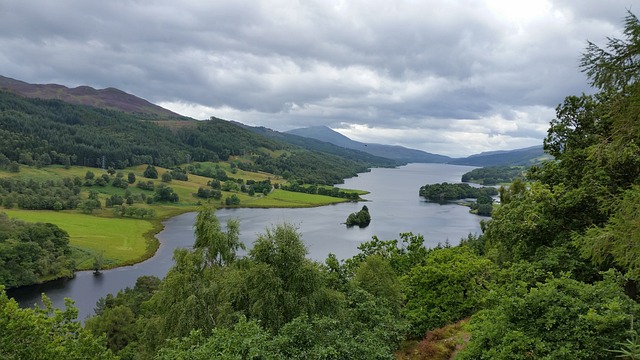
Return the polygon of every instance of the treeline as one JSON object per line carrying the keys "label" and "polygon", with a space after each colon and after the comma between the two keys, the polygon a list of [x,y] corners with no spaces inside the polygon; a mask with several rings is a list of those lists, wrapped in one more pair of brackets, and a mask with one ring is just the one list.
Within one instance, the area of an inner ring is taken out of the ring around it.
{"label": "treeline", "polygon": [[428,200],[443,204],[450,201],[475,198],[475,202],[470,202],[471,211],[476,214],[482,216],[491,216],[493,211],[493,196],[498,195],[498,190],[492,187],[473,187],[465,183],[458,183],[454,184],[445,182],[437,184],[428,184],[421,187],[418,194]]}
{"label": "treeline", "polygon": [[[183,162],[191,149],[175,141],[175,137],[170,130],[158,126],[150,122],[138,120],[134,115],[121,112],[69,104],[56,100],[29,99],[0,90],[0,121],[3,125],[0,134],[4,141],[0,143],[0,152],[12,161],[27,165],[38,165],[45,166],[51,163],[100,167],[104,156],[107,166],[118,168],[147,163],[170,167]],[[204,151],[192,154],[208,158],[214,156],[214,151]]]}
{"label": "treeline", "polygon": [[[135,203],[172,202],[178,202],[179,198],[173,189],[164,183],[155,186],[153,182],[140,180],[136,181],[135,176],[131,172],[126,181],[122,172],[112,175],[105,173],[98,176],[88,170],[83,179],[77,176],[68,177],[58,180],[51,180],[37,181],[32,179],[26,180],[11,178],[0,178],[0,204],[7,209],[15,207],[27,210],[67,210],[78,209],[84,212],[89,213],[101,208],[103,204],[99,197],[99,193],[96,189],[103,188],[108,186],[118,188],[122,193],[111,194],[103,203],[108,208],[124,204],[131,205]],[[129,181],[134,182],[139,189],[153,191],[153,194],[134,193],[128,188]],[[88,190],[87,199],[80,195],[83,190]]]}
{"label": "treeline", "polygon": [[69,237],[67,233],[55,225],[47,223],[29,223],[10,218],[4,213],[0,213],[0,285],[9,288],[37,283],[45,279],[73,276],[74,264],[70,256],[71,251],[68,245]]}
{"label": "treeline", "polygon": [[77,177],[71,178],[67,177],[61,180],[48,180],[39,182],[32,179],[26,180],[7,178],[0,178],[0,202],[4,208],[12,208],[16,206],[22,209],[35,210],[53,210],[76,209],[82,200],[80,196],[81,188],[83,183],[81,178]]}
{"label": "treeline", "polygon": [[470,182],[482,184],[488,186],[504,183],[510,183],[517,178],[524,178],[525,176],[526,168],[522,166],[493,166],[489,167],[476,168],[462,175],[461,182]]}
{"label": "treeline", "polygon": [[308,185],[301,184],[294,180],[284,184],[280,185],[280,189],[288,191],[311,194],[323,195],[328,196],[348,199],[354,201],[360,200],[360,198],[357,192],[350,191],[352,192],[341,190],[340,188],[334,187],[328,188],[324,186],[318,186],[314,184]]}
{"label": "treeline", "polygon": [[484,203],[487,198],[491,200],[491,196],[498,195],[498,190],[492,187],[473,187],[468,184],[460,183],[448,183],[433,184],[428,184],[421,187],[419,191],[419,195],[431,201],[442,203],[450,201],[468,198],[474,198],[479,200]]}

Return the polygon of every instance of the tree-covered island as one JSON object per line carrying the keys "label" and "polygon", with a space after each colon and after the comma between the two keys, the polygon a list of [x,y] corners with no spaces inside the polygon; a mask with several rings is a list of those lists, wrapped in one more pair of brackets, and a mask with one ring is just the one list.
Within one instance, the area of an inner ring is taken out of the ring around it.
{"label": "tree-covered island", "polygon": [[371,217],[367,206],[365,204],[360,211],[356,212],[350,214],[347,219],[345,224],[349,227],[357,226],[361,228],[367,227],[371,221]]}
{"label": "tree-covered island", "polygon": [[473,187],[465,183],[459,183],[455,184],[445,182],[437,184],[428,184],[421,187],[419,191],[419,196],[423,197],[428,200],[442,204],[465,199],[476,199],[475,202],[465,202],[464,204],[471,207],[471,211],[479,215],[486,216],[491,216],[493,205],[493,196],[498,195],[498,190],[493,187]]}

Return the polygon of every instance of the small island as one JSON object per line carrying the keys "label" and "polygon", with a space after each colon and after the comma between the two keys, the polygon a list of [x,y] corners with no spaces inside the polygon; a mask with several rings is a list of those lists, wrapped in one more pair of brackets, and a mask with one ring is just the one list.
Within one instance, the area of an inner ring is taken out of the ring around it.
{"label": "small island", "polygon": [[346,222],[347,227],[359,226],[360,228],[364,228],[368,226],[371,221],[371,217],[368,210],[367,206],[363,206],[361,210],[350,214],[347,219]]}
{"label": "small island", "polygon": [[439,184],[428,184],[421,187],[419,191],[419,195],[425,198],[429,201],[437,202],[441,204],[464,199],[476,199],[476,202],[466,203],[462,204],[471,207],[471,212],[481,216],[491,216],[493,207],[493,200],[492,196],[498,195],[498,190],[493,187],[473,187],[468,184],[462,183],[453,184],[444,182]]}

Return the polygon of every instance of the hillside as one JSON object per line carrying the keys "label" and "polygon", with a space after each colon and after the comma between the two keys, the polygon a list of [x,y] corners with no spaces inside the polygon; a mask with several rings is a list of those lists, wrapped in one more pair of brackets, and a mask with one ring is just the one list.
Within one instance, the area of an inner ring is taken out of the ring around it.
{"label": "hillside", "polygon": [[530,166],[545,160],[552,159],[552,157],[544,152],[542,145],[513,150],[484,152],[479,154],[472,155],[465,158],[454,159],[449,162],[450,164],[459,165],[477,166],[481,167],[490,166]]}
{"label": "hillside", "polygon": [[[387,157],[373,155],[367,152],[346,147],[327,141],[291,134],[287,132],[280,132],[269,129],[265,127],[252,127],[240,123],[236,123],[237,125],[245,128],[255,133],[274,139],[283,141],[293,145],[298,146],[313,151],[318,151],[335,155],[356,161],[364,161],[369,162],[377,167],[392,167],[407,164],[405,161],[394,160]],[[345,137],[343,138],[352,141]]]}
{"label": "hillside", "polygon": [[73,88],[69,88],[65,86],[56,84],[32,84],[6,77],[0,75],[0,89],[12,92],[29,98],[52,99],[60,100],[72,104],[93,106],[95,107],[122,111],[130,113],[153,115],[157,117],[169,118],[182,117],[180,115],[150,102],[115,88],[108,88],[98,90],[88,86],[81,86]]}
{"label": "hillside", "polygon": [[310,150],[284,141],[264,136],[227,121],[213,118],[207,121],[181,120],[186,126],[176,126],[176,121],[169,121],[167,127],[162,126],[165,122],[148,121],[148,116],[67,103],[57,100],[31,99],[0,90],[0,120],[3,124],[0,134],[4,141],[0,142],[1,162],[12,162],[28,165],[45,166],[49,164],[78,165],[98,167],[104,166],[118,168],[144,164],[152,164],[170,168],[188,161],[226,161],[233,159],[247,170],[262,171],[304,181],[308,183],[335,184],[375,166],[390,166],[389,161],[359,155],[355,152],[349,155]]}
{"label": "hillside", "polygon": [[504,166],[531,165],[552,158],[542,150],[542,145],[515,150],[493,151],[476,154],[463,158],[454,158],[399,146],[370,143],[364,143],[353,140],[325,126],[314,126],[312,127],[300,128],[287,131],[286,134],[292,134],[333,144],[344,148],[362,151],[377,156],[392,159],[402,163],[416,162],[421,163],[447,163],[457,165],[480,166]]}
{"label": "hillside", "polygon": [[352,140],[345,136],[325,126],[315,126],[313,127],[301,128],[288,131],[286,133],[314,139],[334,144],[346,148],[362,151],[377,156],[395,160],[406,163],[412,162],[425,163],[445,163],[450,161],[451,157],[426,152],[395,145],[389,145],[370,143],[364,143]]}

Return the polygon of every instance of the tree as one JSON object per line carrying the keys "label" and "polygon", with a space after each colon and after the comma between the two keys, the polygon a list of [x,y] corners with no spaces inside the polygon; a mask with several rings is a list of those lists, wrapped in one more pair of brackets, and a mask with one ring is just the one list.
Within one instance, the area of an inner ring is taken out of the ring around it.
{"label": "tree", "polygon": [[396,274],[389,261],[383,258],[379,255],[373,255],[368,257],[358,268],[353,279],[355,284],[370,293],[377,298],[379,298],[386,302],[391,310],[392,309],[396,314],[399,310],[403,299],[400,283]]}
{"label": "tree", "polygon": [[154,201],[159,201],[178,202],[179,200],[178,194],[174,192],[174,190],[170,187],[164,184],[160,184],[155,190]]}
{"label": "tree", "polygon": [[519,293],[506,292],[499,300],[495,308],[484,310],[473,316],[471,323],[472,336],[470,342],[459,358],[466,359],[523,359],[527,358],[564,359],[613,359],[616,355],[607,351],[625,340],[632,317],[637,317],[640,307],[623,293],[613,274],[610,271],[606,279],[592,285],[566,278],[552,279],[533,288],[520,288]]}
{"label": "tree", "polygon": [[76,321],[77,311],[73,306],[73,301],[65,299],[66,310],[54,310],[50,300],[43,295],[44,309],[23,309],[19,307],[16,301],[7,297],[4,289],[0,284],[0,357],[6,359],[116,359],[112,352],[104,347],[102,338],[94,336]]}
{"label": "tree", "polygon": [[265,234],[259,235],[248,255],[252,263],[246,275],[247,302],[245,311],[249,314],[251,319],[258,319],[267,329],[276,330],[295,318],[303,314],[313,315],[332,314],[337,311],[338,299],[334,292],[325,287],[319,265],[305,258],[307,250],[297,231],[291,224],[278,225],[271,229],[267,229]]}
{"label": "tree", "polygon": [[606,49],[602,49],[592,42],[588,42],[587,48],[581,59],[581,68],[591,80],[591,85],[601,90],[614,89],[623,89],[629,85],[636,83],[640,78],[640,67],[638,55],[640,54],[640,21],[631,11],[627,11],[627,15],[625,19],[624,39],[609,38]]}
{"label": "tree", "polygon": [[127,181],[129,184],[133,184],[136,180],[136,177],[134,173],[133,172],[129,172],[128,174]]}
{"label": "tree", "polygon": [[590,227],[584,235],[575,234],[574,238],[581,251],[582,255],[590,259],[597,264],[608,264],[612,263],[624,271],[628,279],[640,280],[640,235],[640,187],[636,186],[624,192],[622,198],[617,205],[607,224],[601,227]]}
{"label": "tree", "polygon": [[232,194],[232,195],[226,197],[225,200],[225,205],[230,206],[238,205],[240,203],[240,199],[236,194]]}
{"label": "tree", "polygon": [[402,312],[411,324],[411,336],[421,337],[428,331],[459,320],[474,313],[482,308],[492,282],[492,277],[496,269],[489,259],[476,255],[473,250],[465,246],[434,249],[428,254],[423,265],[413,267],[403,279],[403,291],[406,297],[405,305]]}
{"label": "tree", "polygon": [[245,245],[239,240],[239,221],[231,219],[227,223],[227,233],[223,232],[219,222],[215,214],[215,208],[209,205],[202,208],[196,217],[194,228],[195,238],[194,248],[202,248],[206,252],[205,256],[209,264],[219,266],[230,265],[236,258],[236,254],[239,249],[245,250]]}
{"label": "tree", "polygon": [[103,269],[104,263],[104,251],[100,251],[95,254],[93,264],[94,274],[100,274],[102,267]]}
{"label": "tree", "polygon": [[170,182],[171,182],[172,178],[171,174],[168,172],[166,172],[162,174],[161,179],[162,181],[167,183]]}
{"label": "tree", "polygon": [[346,221],[346,226],[351,227],[356,225],[362,228],[366,227],[370,224],[371,218],[368,209],[365,204],[359,212],[353,213],[349,215]]}
{"label": "tree", "polygon": [[152,179],[157,179],[158,177],[158,173],[156,169],[153,165],[148,165],[143,174],[144,177]]}

